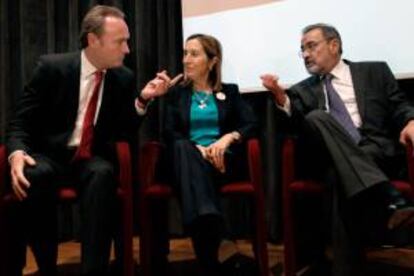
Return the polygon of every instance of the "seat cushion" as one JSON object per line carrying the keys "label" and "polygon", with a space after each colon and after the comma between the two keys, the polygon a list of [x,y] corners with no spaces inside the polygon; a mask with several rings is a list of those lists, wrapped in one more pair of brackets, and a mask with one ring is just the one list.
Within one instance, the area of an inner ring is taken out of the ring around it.
{"label": "seat cushion", "polygon": [[242,194],[250,194],[254,192],[254,187],[252,183],[250,182],[232,182],[232,183],[224,185],[220,190],[222,194],[233,194],[237,193]]}

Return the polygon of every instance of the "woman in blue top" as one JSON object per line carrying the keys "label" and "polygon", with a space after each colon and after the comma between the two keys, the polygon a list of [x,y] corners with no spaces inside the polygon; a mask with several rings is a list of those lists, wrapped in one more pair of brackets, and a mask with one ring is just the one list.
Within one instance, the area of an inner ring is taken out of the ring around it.
{"label": "woman in blue top", "polygon": [[[212,36],[201,34],[196,34],[189,37],[185,43],[183,60],[185,77],[183,82],[169,91],[166,102],[165,137],[173,156],[173,165],[176,189],[180,197],[183,215],[183,222],[191,237],[197,258],[204,271],[208,274],[217,270],[219,265],[218,258],[218,248],[220,244],[223,224],[219,203],[218,190],[221,184],[235,176],[234,162],[244,158],[237,154],[241,142],[255,134],[256,124],[256,119],[249,105],[244,102],[236,84],[222,84],[221,79],[222,52],[220,43]],[[239,175],[241,170],[236,170]]]}

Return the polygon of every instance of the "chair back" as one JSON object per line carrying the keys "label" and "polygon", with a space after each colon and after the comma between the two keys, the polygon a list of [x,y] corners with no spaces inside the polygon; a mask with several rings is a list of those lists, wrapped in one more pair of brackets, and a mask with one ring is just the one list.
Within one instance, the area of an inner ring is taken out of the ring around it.
{"label": "chair back", "polygon": [[155,182],[155,171],[157,166],[157,162],[159,161],[161,153],[164,147],[161,143],[155,141],[151,141],[146,143],[141,147],[139,156],[138,165],[138,173],[139,171],[138,179],[140,183],[140,189],[144,191],[151,185]]}

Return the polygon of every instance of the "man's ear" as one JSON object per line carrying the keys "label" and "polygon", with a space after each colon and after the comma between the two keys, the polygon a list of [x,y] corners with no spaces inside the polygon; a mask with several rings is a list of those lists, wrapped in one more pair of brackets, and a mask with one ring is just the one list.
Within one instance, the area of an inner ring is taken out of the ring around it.
{"label": "man's ear", "polygon": [[88,33],[87,36],[88,46],[92,47],[92,48],[96,47],[96,46],[99,42],[99,37],[94,33]]}
{"label": "man's ear", "polygon": [[338,40],[339,39],[332,39],[330,42],[330,47],[333,52],[338,53],[339,53],[340,44]]}

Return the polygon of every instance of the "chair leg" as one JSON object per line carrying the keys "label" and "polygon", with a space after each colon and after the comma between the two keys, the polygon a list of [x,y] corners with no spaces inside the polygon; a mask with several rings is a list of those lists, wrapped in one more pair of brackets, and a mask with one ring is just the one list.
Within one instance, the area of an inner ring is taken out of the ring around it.
{"label": "chair leg", "polygon": [[123,202],[123,235],[122,240],[123,238],[123,246],[124,254],[123,252],[124,257],[123,262],[124,269],[123,270],[124,276],[134,276],[134,270],[133,247],[133,211],[132,196],[127,195]]}
{"label": "chair leg", "polygon": [[151,262],[150,258],[151,254],[151,243],[150,245],[151,237],[151,220],[149,214],[149,206],[150,202],[146,199],[141,199],[140,210],[140,222],[141,220],[140,227],[140,263],[142,275],[147,276],[151,275]]}
{"label": "chair leg", "polygon": [[141,249],[140,254],[142,271],[143,275],[164,275],[168,273],[168,258],[167,258],[169,251],[168,229],[167,208],[167,201],[163,198],[158,199],[149,199],[145,201],[145,204],[142,204],[141,217],[141,236],[140,243]]}
{"label": "chair leg", "polygon": [[[290,191],[286,190],[288,191],[284,191],[283,198],[283,207],[284,205],[283,214],[283,231],[284,253],[284,261],[283,270],[285,276],[294,276],[296,272],[296,259],[295,261],[296,252],[295,254],[294,231],[293,212],[291,202],[292,201]],[[283,188],[288,189],[287,186]]]}
{"label": "chair leg", "polygon": [[260,275],[265,276],[269,276],[269,267],[267,245],[266,225],[265,221],[264,210],[264,202],[261,200],[256,200],[256,205],[254,213],[255,232],[254,243],[254,249],[256,258],[258,263]]}

